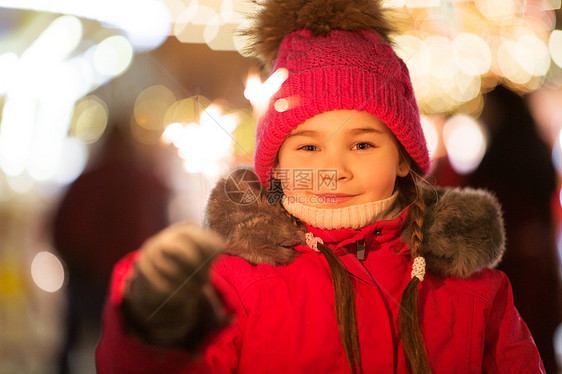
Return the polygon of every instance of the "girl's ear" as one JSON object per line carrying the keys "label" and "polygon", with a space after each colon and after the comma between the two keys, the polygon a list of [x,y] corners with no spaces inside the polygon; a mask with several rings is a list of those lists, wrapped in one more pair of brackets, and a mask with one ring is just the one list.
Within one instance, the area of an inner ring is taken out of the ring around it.
{"label": "girl's ear", "polygon": [[408,175],[410,171],[410,161],[404,157],[400,157],[400,160],[398,166],[397,176],[402,177],[404,177]]}

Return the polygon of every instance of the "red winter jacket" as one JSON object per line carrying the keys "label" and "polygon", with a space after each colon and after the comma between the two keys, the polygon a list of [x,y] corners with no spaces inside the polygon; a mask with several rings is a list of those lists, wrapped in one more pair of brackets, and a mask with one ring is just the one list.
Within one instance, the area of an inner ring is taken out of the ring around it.
{"label": "red winter jacket", "polygon": [[[137,253],[130,254],[116,266],[104,319],[104,330],[96,353],[98,373],[350,373],[349,367],[341,341],[334,311],[334,292],[329,268],[324,256],[301,244],[293,246],[293,257],[284,265],[271,265],[285,262],[276,254],[263,255],[263,247],[257,255],[252,248],[239,249],[241,243],[256,243],[262,233],[257,229],[256,237],[228,241],[227,251],[238,255],[223,255],[215,261],[211,274],[212,283],[224,299],[227,308],[234,311],[234,320],[228,327],[209,335],[195,356],[185,351],[159,348],[144,344],[126,332],[119,310],[124,282],[130,275]],[[435,238],[436,245],[426,244],[424,248],[429,270],[419,290],[419,314],[430,365],[434,373],[542,373],[544,369],[531,335],[514,306],[509,281],[503,273],[485,267],[495,264],[501,255],[503,243],[494,230],[502,225],[494,198],[477,191],[447,191],[428,209],[426,238]],[[307,226],[309,230],[332,248],[353,276],[362,366],[365,373],[407,373],[401,342],[398,337],[397,320],[401,295],[410,278],[411,260],[401,235],[406,211],[395,219],[376,222],[360,230],[344,229],[327,231]],[[247,214],[264,214],[264,225],[277,228],[270,240],[281,239],[293,226],[282,220],[287,216],[262,211]],[[225,202],[215,188],[208,211],[208,220],[211,227],[221,230],[217,223],[225,220]],[[365,240],[366,256],[363,261],[357,260],[355,247],[358,240]],[[438,251],[448,248],[453,259]],[[447,230],[447,241],[436,238]],[[219,211],[223,213],[219,218],[213,213]],[[464,248],[451,248],[453,244]]]}

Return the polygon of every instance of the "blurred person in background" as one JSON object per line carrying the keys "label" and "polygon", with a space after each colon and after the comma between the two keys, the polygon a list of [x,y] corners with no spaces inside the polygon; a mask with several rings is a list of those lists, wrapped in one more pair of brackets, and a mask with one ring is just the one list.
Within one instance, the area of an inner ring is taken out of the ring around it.
{"label": "blurred person in background", "polygon": [[540,137],[524,98],[502,86],[498,87],[486,95],[486,102],[481,118],[490,131],[490,140],[488,149],[480,165],[467,179],[468,184],[475,187],[485,188],[494,192],[503,207],[507,238],[507,250],[498,268],[507,274],[512,283],[515,304],[530,329],[541,355],[547,372],[552,373],[557,372],[553,343],[553,334],[561,320],[560,305],[560,291],[558,263],[555,247],[555,231],[551,206],[556,189],[556,173],[552,162],[550,148]]}
{"label": "blurred person in background", "polygon": [[[112,268],[115,262],[126,253],[139,247],[144,240],[167,225],[167,208],[169,191],[154,172],[150,157],[140,154],[127,131],[113,124],[102,139],[102,146],[89,168],[71,184],[54,214],[52,225],[54,244],[65,264],[68,273],[67,302],[67,328],[60,358],[60,374],[75,372],[76,367],[85,363],[75,364],[75,355],[84,341],[89,339],[87,350],[91,349],[91,365],[93,370],[94,347],[99,336],[101,313]],[[80,372],[84,372],[85,367],[80,367]]]}

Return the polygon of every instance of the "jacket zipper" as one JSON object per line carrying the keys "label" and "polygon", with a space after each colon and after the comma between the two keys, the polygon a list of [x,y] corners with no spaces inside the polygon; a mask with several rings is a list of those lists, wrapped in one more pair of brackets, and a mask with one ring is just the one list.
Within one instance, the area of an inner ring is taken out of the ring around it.
{"label": "jacket zipper", "polygon": [[[365,243],[364,239],[361,239],[356,241],[356,255],[358,260],[363,261],[365,258]],[[382,231],[381,229],[378,229],[374,231],[375,236],[376,235],[380,235]]]}
{"label": "jacket zipper", "polygon": [[365,258],[365,242],[363,239],[356,241],[356,246],[357,250],[356,251],[356,255],[358,260],[363,261]]}

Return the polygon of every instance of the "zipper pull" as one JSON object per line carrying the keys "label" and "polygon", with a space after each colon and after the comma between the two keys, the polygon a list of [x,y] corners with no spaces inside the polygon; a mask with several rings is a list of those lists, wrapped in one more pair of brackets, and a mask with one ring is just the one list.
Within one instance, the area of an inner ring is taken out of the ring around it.
{"label": "zipper pull", "polygon": [[365,258],[365,242],[362,238],[362,240],[358,240],[356,243],[356,255],[358,260],[363,261]]}

